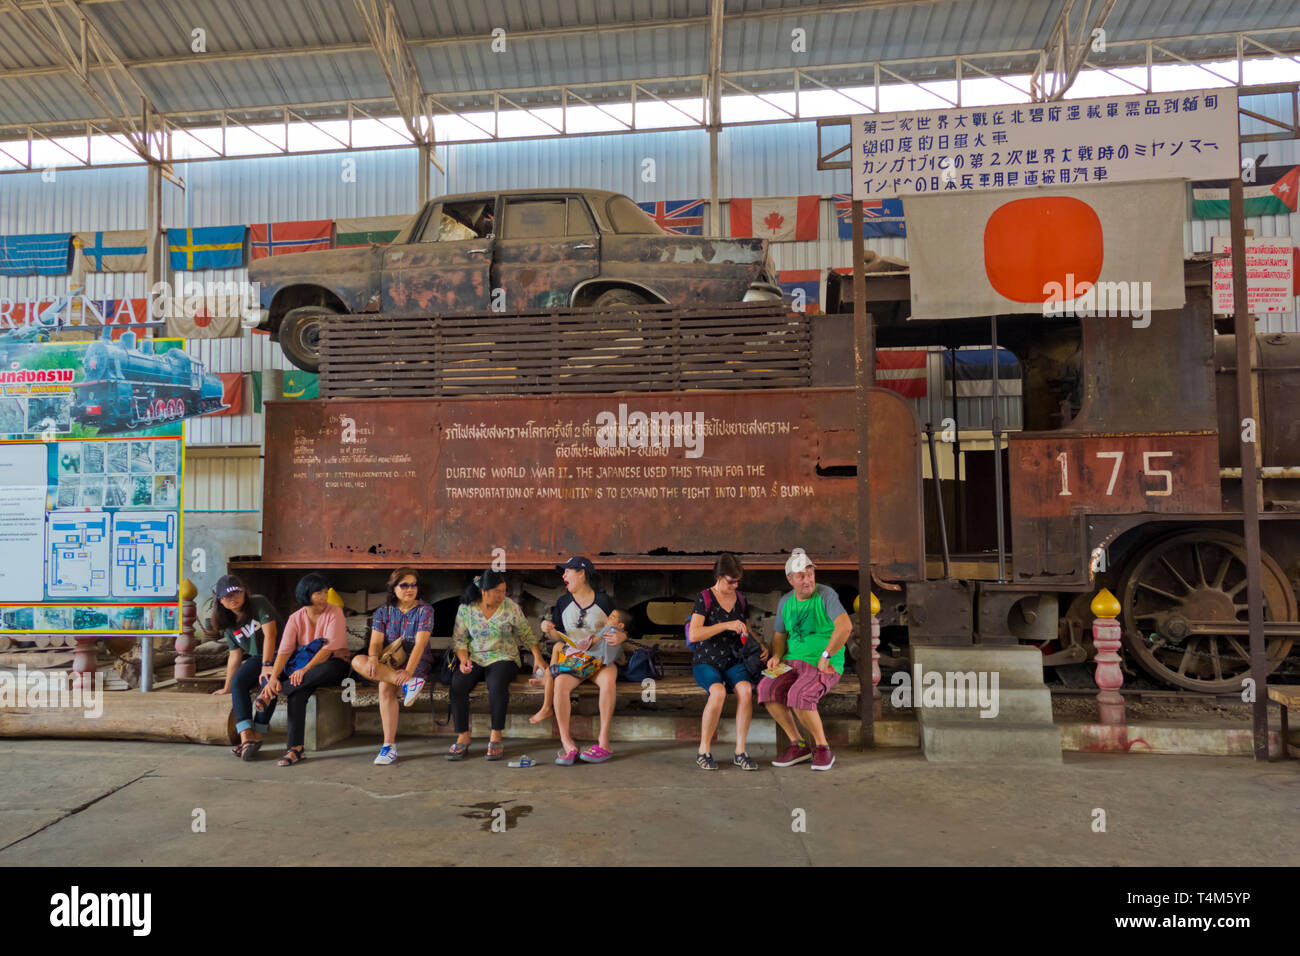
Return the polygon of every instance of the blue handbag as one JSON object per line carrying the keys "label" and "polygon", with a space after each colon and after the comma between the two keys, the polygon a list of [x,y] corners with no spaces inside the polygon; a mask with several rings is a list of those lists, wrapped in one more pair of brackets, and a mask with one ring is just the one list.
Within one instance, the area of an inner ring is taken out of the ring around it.
{"label": "blue handbag", "polygon": [[325,638],[318,638],[305,645],[298,648],[289,659],[282,677],[286,678],[301,668],[306,667],[325,644]]}

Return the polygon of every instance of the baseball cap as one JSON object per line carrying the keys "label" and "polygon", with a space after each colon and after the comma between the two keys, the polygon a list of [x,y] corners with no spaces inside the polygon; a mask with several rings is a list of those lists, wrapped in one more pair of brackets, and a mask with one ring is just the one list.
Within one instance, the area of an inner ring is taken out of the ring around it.
{"label": "baseball cap", "polygon": [[228,574],[222,576],[218,581],[216,586],[213,591],[214,595],[219,599],[238,591],[245,591],[243,583],[237,576]]}
{"label": "baseball cap", "polygon": [[805,570],[815,568],[815,565],[802,548],[794,548],[791,553],[785,564],[785,572],[787,575],[801,572]]}
{"label": "baseball cap", "polygon": [[589,573],[593,571],[594,567],[588,558],[581,556],[574,556],[569,558],[566,562],[556,565],[556,569],[562,571],[567,569],[580,570]]}

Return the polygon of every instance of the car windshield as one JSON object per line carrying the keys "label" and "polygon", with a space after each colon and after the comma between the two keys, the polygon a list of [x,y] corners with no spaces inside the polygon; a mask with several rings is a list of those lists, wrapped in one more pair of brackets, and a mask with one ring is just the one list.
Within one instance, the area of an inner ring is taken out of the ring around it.
{"label": "car windshield", "polygon": [[616,196],[609,200],[607,207],[610,219],[616,232],[622,234],[639,234],[666,235],[665,231],[638,206],[626,196]]}

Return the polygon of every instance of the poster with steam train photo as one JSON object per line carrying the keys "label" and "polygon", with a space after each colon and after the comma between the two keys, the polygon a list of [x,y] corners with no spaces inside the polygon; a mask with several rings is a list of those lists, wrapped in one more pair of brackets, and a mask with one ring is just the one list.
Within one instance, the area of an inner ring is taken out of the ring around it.
{"label": "poster with steam train photo", "polygon": [[139,340],[129,331],[116,340],[39,343],[0,339],[0,520],[8,560],[0,570],[0,632],[11,634],[84,632],[145,633],[174,631],[179,619],[179,570],[184,418],[223,409],[221,381],[183,351],[183,340]]}
{"label": "poster with steam train photo", "polygon": [[128,433],[149,436],[178,435],[182,420],[224,410],[222,383],[217,376],[206,371],[205,365],[186,354],[181,339],[138,339],[129,331],[115,341],[104,338],[93,342],[31,343],[0,340],[0,438],[19,439],[40,436],[79,438]]}

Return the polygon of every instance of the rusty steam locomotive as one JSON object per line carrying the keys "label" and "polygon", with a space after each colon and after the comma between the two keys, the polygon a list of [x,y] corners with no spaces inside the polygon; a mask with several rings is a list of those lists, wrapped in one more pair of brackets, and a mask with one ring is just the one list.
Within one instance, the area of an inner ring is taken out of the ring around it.
{"label": "rusty steam locomotive", "polygon": [[[402,563],[430,569],[425,590],[445,631],[466,572],[500,559],[516,574],[515,593],[535,614],[557,591],[554,563],[572,552],[592,557],[617,602],[655,625],[653,605],[697,592],[718,551],[741,554],[752,608],[774,613],[785,555],[797,545],[815,556],[819,577],[851,601],[856,592],[856,450],[850,316],[801,316],[776,308],[643,306],[636,309],[445,317],[342,317],[323,326],[321,400],[268,405],[265,496],[300,506],[265,512],[262,556],[232,562],[267,592],[286,593],[303,569],[332,569],[340,588],[367,586]],[[1144,329],[1117,319],[1009,316],[1000,319],[1000,343],[1022,362],[1024,430],[1008,434],[1004,450],[1008,573],[997,579],[993,453],[970,454],[960,482],[923,476],[924,429],[911,405],[892,390],[870,389],[871,561],[889,644],[1034,642],[1049,666],[1084,663],[1091,657],[1089,601],[1103,584],[1121,600],[1128,661],[1167,685],[1207,692],[1236,691],[1249,666],[1232,350],[1210,313],[1210,262],[1188,260],[1184,309],[1154,313]],[[1280,666],[1300,629],[1295,584],[1300,575],[1300,428],[1294,403],[1300,339],[1267,335],[1259,340],[1262,459],[1266,507],[1261,515],[1268,666]],[[870,275],[866,292],[880,347],[987,345],[989,320],[910,321],[907,272]],[[944,574],[937,502],[959,497],[968,505],[947,530],[964,545]],[[831,274],[827,308],[849,311],[851,285]]]}

